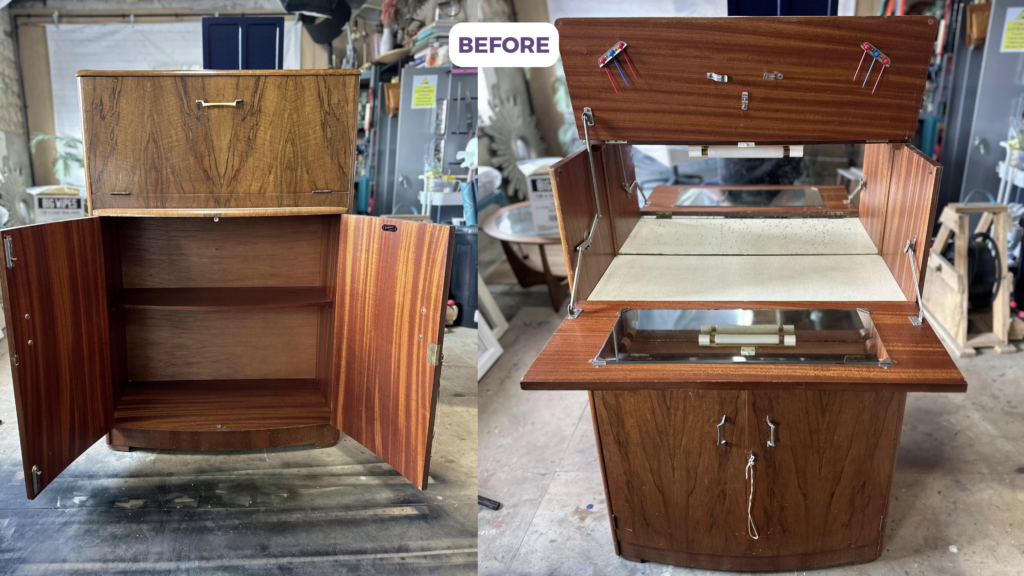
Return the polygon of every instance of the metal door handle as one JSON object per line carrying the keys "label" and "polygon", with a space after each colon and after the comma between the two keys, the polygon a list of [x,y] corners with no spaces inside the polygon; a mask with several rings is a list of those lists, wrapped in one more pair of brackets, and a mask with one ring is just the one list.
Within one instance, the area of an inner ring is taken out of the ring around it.
{"label": "metal door handle", "polygon": [[776,426],[771,420],[769,415],[766,418],[768,424],[770,428],[770,438],[767,443],[767,447],[776,447],[775,438],[775,430]]}
{"label": "metal door handle", "polygon": [[717,426],[717,435],[718,433],[717,445],[725,445],[726,441],[723,439],[722,432],[723,427],[726,422],[726,415],[723,415],[721,421]]}
{"label": "metal door handle", "polygon": [[232,102],[207,102],[203,100],[196,100],[196,104],[201,108],[210,107],[237,107],[241,105],[243,101],[242,99],[237,99]]}

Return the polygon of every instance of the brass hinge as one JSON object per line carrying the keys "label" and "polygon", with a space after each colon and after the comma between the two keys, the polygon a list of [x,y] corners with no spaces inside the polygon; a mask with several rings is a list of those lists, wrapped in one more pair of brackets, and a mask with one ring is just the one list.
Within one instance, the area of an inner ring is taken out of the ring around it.
{"label": "brass hinge", "polygon": [[7,269],[11,269],[14,267],[16,258],[12,256],[12,239],[9,235],[4,237],[3,242],[6,261],[6,265]]}
{"label": "brass hinge", "polygon": [[659,211],[655,213],[655,215],[657,219],[671,219],[673,214],[669,211]]}
{"label": "brass hinge", "polygon": [[427,362],[432,365],[440,365],[442,358],[440,347],[436,344],[432,343],[428,343],[427,348]]}
{"label": "brass hinge", "polygon": [[40,485],[41,481],[40,479],[41,475],[41,471],[37,465],[33,465],[32,470],[31,468],[34,494],[37,495],[39,494],[41,490]]}

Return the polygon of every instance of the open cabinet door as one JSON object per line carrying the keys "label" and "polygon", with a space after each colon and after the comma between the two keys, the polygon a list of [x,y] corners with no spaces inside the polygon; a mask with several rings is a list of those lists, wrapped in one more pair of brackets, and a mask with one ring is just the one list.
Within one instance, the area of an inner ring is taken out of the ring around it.
{"label": "open cabinet door", "polygon": [[107,298],[105,282],[103,244],[99,217],[10,229],[2,232],[5,256],[2,279],[4,307],[27,494],[31,500],[77,458],[112,428],[114,408],[114,385],[111,373]]}
{"label": "open cabinet door", "polygon": [[335,303],[335,367],[331,391],[332,423],[388,463],[422,490],[426,488],[440,373],[444,325],[454,239],[454,227],[362,216],[341,215],[337,297]]}

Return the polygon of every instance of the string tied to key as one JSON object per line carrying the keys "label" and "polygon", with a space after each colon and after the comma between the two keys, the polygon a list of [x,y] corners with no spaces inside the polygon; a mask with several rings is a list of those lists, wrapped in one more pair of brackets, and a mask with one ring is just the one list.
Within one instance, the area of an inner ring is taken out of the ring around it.
{"label": "string tied to key", "polygon": [[749,480],[750,486],[748,500],[748,509],[747,526],[748,536],[756,540],[759,536],[752,517],[752,501],[754,493],[754,473],[753,469],[755,462],[755,456],[753,450],[749,456],[748,462],[745,471],[745,479]]}

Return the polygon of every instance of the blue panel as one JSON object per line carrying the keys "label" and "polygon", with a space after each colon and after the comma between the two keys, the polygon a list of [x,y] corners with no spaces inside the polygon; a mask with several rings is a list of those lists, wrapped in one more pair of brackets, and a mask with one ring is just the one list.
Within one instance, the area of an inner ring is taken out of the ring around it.
{"label": "blue panel", "polygon": [[204,18],[203,36],[204,46],[204,69],[214,69],[221,70],[240,69],[239,37],[240,26],[234,23],[212,23],[207,26]]}
{"label": "blue panel", "polygon": [[204,68],[225,70],[234,69],[282,69],[283,65],[284,17],[218,17],[216,18],[203,18],[203,40]]}

